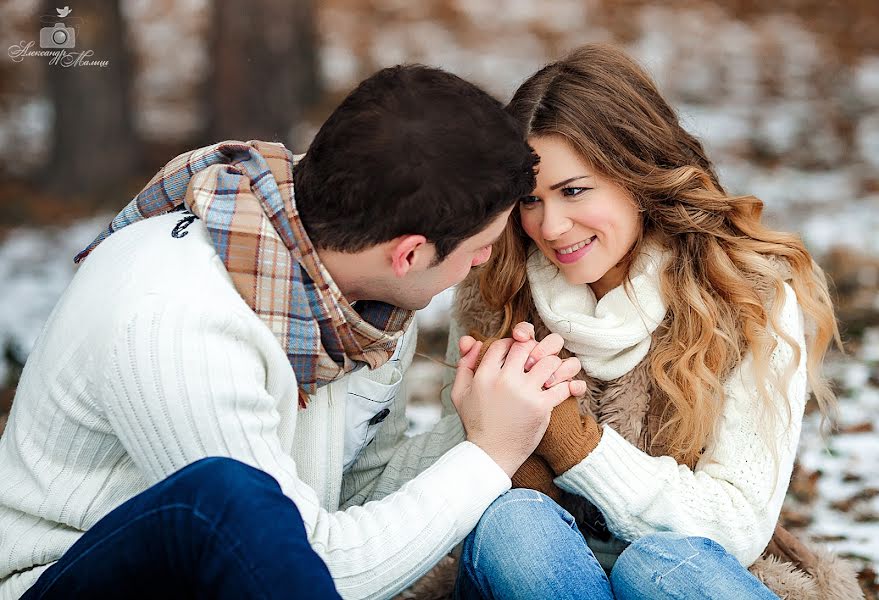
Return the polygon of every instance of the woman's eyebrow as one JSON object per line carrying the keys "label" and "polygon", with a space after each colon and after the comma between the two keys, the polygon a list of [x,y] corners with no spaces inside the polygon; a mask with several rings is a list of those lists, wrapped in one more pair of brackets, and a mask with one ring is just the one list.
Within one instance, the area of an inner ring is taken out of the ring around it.
{"label": "woman's eyebrow", "polygon": [[550,187],[550,190],[555,190],[567,184],[577,180],[590,177],[589,175],[583,175],[579,176],[576,176],[555,184]]}

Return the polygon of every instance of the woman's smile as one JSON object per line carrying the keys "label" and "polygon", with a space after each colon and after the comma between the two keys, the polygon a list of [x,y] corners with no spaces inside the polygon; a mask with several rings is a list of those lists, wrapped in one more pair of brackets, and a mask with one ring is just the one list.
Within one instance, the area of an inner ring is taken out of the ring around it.
{"label": "woman's smile", "polygon": [[570,246],[555,250],[556,259],[560,262],[566,264],[572,264],[588,253],[593,246],[598,236],[592,236],[592,237],[581,241]]}

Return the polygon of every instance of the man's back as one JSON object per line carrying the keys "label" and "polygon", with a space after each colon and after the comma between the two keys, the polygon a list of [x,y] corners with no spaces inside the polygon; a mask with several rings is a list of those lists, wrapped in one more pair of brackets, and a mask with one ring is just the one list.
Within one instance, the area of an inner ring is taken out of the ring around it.
{"label": "man's back", "polygon": [[[112,348],[130,319],[149,303],[187,302],[166,314],[166,321],[153,323],[170,343],[192,343],[175,338],[174,319],[198,318],[198,307],[206,303],[246,317],[245,306],[232,287],[223,281],[226,276],[210,244],[197,239],[199,227],[192,227],[187,236],[173,238],[171,233],[185,215],[174,213],[135,225],[111,238],[84,263],[51,314],[29,358],[20,383],[8,427],[0,442],[0,477],[5,481],[0,492],[0,577],[57,559],[80,534],[120,503],[154,483],[138,466],[117,434],[114,416],[121,416],[129,429],[155,426],[138,418],[143,407],[124,406],[125,397],[108,397],[107,391],[122,388],[135,398],[138,386],[152,385],[152,381],[130,381],[121,374],[126,367]],[[176,375],[158,364],[163,348],[148,348],[147,353],[156,359],[155,377]],[[276,388],[295,395],[295,377]],[[277,364],[290,366],[275,342]],[[173,365],[182,380],[187,365]],[[185,419],[204,419],[206,415],[188,414]],[[180,398],[174,402],[182,409],[188,405]]]}

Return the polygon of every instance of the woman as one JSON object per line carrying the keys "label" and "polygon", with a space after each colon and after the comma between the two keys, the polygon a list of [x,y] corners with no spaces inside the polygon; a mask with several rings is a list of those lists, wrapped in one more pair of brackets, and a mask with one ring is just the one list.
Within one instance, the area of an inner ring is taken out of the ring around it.
{"label": "woman", "polygon": [[525,126],[530,143],[540,158],[536,190],[520,202],[490,264],[459,287],[454,330],[479,337],[563,335],[567,354],[579,357],[590,393],[557,406],[542,443],[513,479],[516,489],[494,502],[465,543],[457,585],[458,597],[731,598],[841,598],[861,597],[851,568],[829,554],[814,555],[776,526],[795,458],[804,407],[809,388],[825,415],[834,407],[834,396],[819,371],[826,349],[839,335],[825,279],[797,236],[768,229],[760,222],[762,202],[755,197],[727,195],[699,141],[686,132],[647,74],[623,52],[604,45],[587,45],[535,74],[518,89],[507,110]]}

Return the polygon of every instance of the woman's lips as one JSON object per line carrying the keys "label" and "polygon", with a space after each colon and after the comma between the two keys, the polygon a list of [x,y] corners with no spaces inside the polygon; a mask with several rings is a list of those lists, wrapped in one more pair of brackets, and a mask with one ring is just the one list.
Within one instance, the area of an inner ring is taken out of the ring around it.
{"label": "woman's lips", "polygon": [[556,258],[560,263],[567,264],[574,263],[587,253],[588,253],[594,244],[596,237],[594,236],[586,241],[583,246],[572,252],[562,254],[559,250],[554,250]]}

